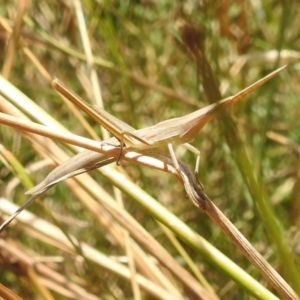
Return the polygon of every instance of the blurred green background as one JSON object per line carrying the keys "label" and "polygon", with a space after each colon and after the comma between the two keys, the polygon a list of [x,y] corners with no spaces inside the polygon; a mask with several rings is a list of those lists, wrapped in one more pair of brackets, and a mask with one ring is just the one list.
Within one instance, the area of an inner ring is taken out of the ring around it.
{"label": "blurred green background", "polygon": [[[82,8],[87,28],[87,34],[94,57],[94,69],[98,77],[105,109],[125,122],[136,128],[146,127],[163,120],[187,114],[219,99],[210,99],[207,90],[213,89],[212,94],[218,94],[214,86],[214,79],[224,98],[237,92],[284,64],[289,65],[282,73],[230,109],[230,124],[214,120],[204,127],[192,144],[201,151],[200,179],[204,186],[204,191],[277,271],[296,289],[298,283],[299,231],[299,98],[299,28],[300,17],[298,1],[146,1],[81,1]],[[91,67],[87,63],[80,31],[80,24],[72,1],[25,1],[21,29],[13,52],[6,51],[13,27],[21,10],[22,1],[3,1],[0,5],[1,25],[0,40],[2,75],[64,126],[76,134],[88,136],[82,125],[51,87],[50,78],[57,77],[90,103],[94,102],[91,80]],[[189,201],[183,188],[175,178],[169,174],[128,163],[121,162],[131,180],[153,197],[188,226],[203,237],[248,273],[272,291],[265,281],[212,221]],[[34,256],[63,258],[63,263],[54,261],[49,266],[99,299],[139,299],[131,284],[112,272],[84,260],[75,261],[60,249],[31,237],[19,226],[16,230],[13,226],[5,232],[3,239],[17,241],[16,248]],[[62,183],[47,193],[42,200],[66,232],[109,256],[124,257],[124,249],[110,240],[109,235],[77,201],[71,189]],[[243,288],[187,244],[180,241],[196,267],[204,276],[220,299],[252,299],[251,293]],[[42,293],[29,276],[8,253],[1,248],[1,263],[0,282],[25,299],[44,299]],[[124,193],[124,209],[148,231],[187,271],[192,273],[185,260],[155,220],[155,216],[148,213],[128,195]],[[41,159],[29,142],[16,131],[0,125],[0,144],[13,153],[25,168]],[[18,177],[16,169],[9,164],[3,154],[0,164],[0,194],[20,205],[28,198],[23,194],[30,187],[14,183]],[[193,170],[196,156],[176,146],[176,156]],[[91,173],[99,185],[113,195],[112,184],[95,171]],[[39,183],[54,166],[43,168],[29,175],[33,183]],[[188,291],[177,282],[172,282],[184,299],[199,299],[196,295]],[[52,299],[74,299],[69,295],[53,288]],[[38,204],[33,204],[31,211],[52,222]],[[203,64],[204,58],[214,77],[203,78]],[[160,298],[142,289],[141,299]],[[96,133],[101,134],[99,125],[85,116]],[[166,277],[172,276],[162,268]],[[167,153],[167,148],[158,151]]]}

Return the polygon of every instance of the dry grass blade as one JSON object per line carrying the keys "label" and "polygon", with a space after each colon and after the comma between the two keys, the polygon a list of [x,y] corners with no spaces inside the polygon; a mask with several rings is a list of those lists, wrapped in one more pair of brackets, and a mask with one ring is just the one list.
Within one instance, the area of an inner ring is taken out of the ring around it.
{"label": "dry grass blade", "polygon": [[[300,281],[300,276],[295,266],[293,257],[289,255],[289,250],[283,233],[278,225],[277,221],[272,208],[269,204],[270,202],[266,198],[263,186],[258,182],[249,156],[246,151],[246,149],[238,132],[233,121],[224,115],[223,121],[226,126],[224,128],[224,135],[229,146],[236,157],[236,161],[241,173],[244,177],[254,201],[256,202],[263,218],[262,218],[269,233],[277,247],[281,257],[281,260],[284,262],[283,267],[289,270],[290,275],[289,279],[292,283],[295,290],[299,293],[300,289],[298,284]],[[197,61],[201,75],[203,79],[203,84],[207,97],[212,101],[218,99],[220,93],[211,67],[205,56],[204,49],[200,49]]]}
{"label": "dry grass blade", "polygon": [[[28,212],[19,217],[19,220],[26,226],[25,230],[29,232],[33,237],[45,240],[58,247],[63,251],[72,255],[78,255],[76,248],[70,242],[60,230],[51,224],[40,219]],[[128,268],[119,263],[118,263],[111,258],[84,243],[80,243],[81,254],[83,259],[87,259],[98,265],[110,270],[127,279],[130,279],[130,272]],[[19,252],[16,245],[5,243],[4,241],[0,243],[0,249],[4,248],[11,253],[14,257],[18,259],[19,263],[24,263],[29,267],[37,264],[37,270],[40,275],[38,276],[45,276],[45,271],[46,265],[38,264],[33,260],[33,258],[25,253]],[[158,298],[161,294],[163,298],[173,297],[174,295],[168,293],[167,291],[152,283],[141,275],[137,275],[137,280],[142,288],[147,290],[154,296]],[[60,276],[52,274],[51,276],[55,277],[56,284],[62,284],[62,280],[65,282],[64,286],[68,286],[67,293],[74,293],[85,297],[83,299],[95,299],[95,296],[89,295],[83,296],[88,292],[75,285],[70,281],[65,278],[64,280]],[[5,206],[7,215],[17,208],[16,207],[4,199],[0,199],[1,207]],[[79,244],[74,237],[71,237],[73,243]],[[49,271],[54,272],[55,268],[49,268]],[[52,284],[51,288],[55,288]]]}
{"label": "dry grass blade", "polygon": [[1,299],[12,300],[22,300],[22,298],[21,298],[10,290],[4,286],[0,283],[0,296],[4,298]]}
{"label": "dry grass blade", "polygon": [[[149,245],[150,248],[146,250],[153,252],[152,255],[157,257],[157,259],[173,272],[186,286],[189,289],[198,295],[201,294],[205,295],[207,293],[201,287],[184,269],[180,267],[168,253],[162,248],[160,247],[161,246],[152,239],[144,245],[147,249],[146,245]],[[111,199],[105,201],[106,209],[110,208],[109,209],[110,214],[120,222],[121,222],[123,227],[127,229],[134,237],[144,244],[151,236],[147,234],[144,230],[140,229],[138,223],[133,223],[132,217],[124,215],[124,212],[121,212],[119,207]],[[85,193],[83,197],[86,204],[89,207],[93,200],[92,199],[96,197],[100,202],[104,200],[105,191],[103,190],[99,191],[97,185],[89,179],[86,174],[85,177],[81,177],[80,180],[81,183],[89,193],[93,192],[92,193],[93,198],[88,198],[88,195]],[[94,209],[93,212],[98,217],[101,213],[101,209],[99,208],[95,211]],[[143,158],[138,153],[136,159],[139,162],[143,162]],[[131,155],[137,155],[135,154],[129,153],[128,157],[131,161],[136,158]],[[163,162],[161,167],[165,170],[168,170]],[[117,179],[117,175],[113,175],[116,181],[120,183],[120,179]],[[119,149],[114,149],[118,151],[114,156],[119,156]],[[95,207],[96,203],[95,203],[90,207]],[[5,209],[6,205],[4,205],[1,209]],[[182,278],[182,274],[186,275]],[[106,197],[110,197],[107,194]],[[106,173],[108,170],[106,168]],[[99,199],[99,194],[101,196]]]}
{"label": "dry grass blade", "polygon": [[[99,124],[84,114],[78,120],[50,85],[52,78],[57,77],[87,102],[95,104],[97,96],[103,98],[106,111],[135,128],[148,128],[160,121],[187,115],[206,105],[205,98],[214,103],[225,96],[234,94],[286,63],[290,64],[286,70],[233,108],[235,122],[224,122],[220,130],[214,121],[205,126],[192,144],[201,151],[200,177],[206,192],[218,207],[293,288],[300,295],[300,281],[297,260],[299,253],[299,167],[298,138],[299,74],[297,66],[298,52],[290,50],[292,45],[299,44],[298,23],[300,12],[296,1],[287,2],[231,1],[154,1],[150,2],[90,1],[27,1],[25,13],[20,10],[21,1],[11,0],[0,3],[0,49],[4,54],[2,68],[7,67],[12,90],[1,81],[1,95],[11,103],[0,100],[0,111],[20,119],[41,124],[59,134],[69,128],[75,136],[96,137],[100,135]],[[122,167],[105,166],[98,170],[68,179],[40,197],[30,208],[33,215],[60,230],[58,234],[67,244],[22,221],[23,213],[0,236],[7,250],[0,249],[0,282],[16,294],[28,299],[47,297],[44,288],[57,300],[68,298],[135,299],[141,298],[200,299],[203,288],[199,282],[208,282],[204,289],[210,296],[214,294],[221,299],[275,299],[272,287],[211,220],[188,200],[182,182],[171,176],[175,171],[163,158],[151,158],[152,153],[144,154],[125,152],[130,162],[144,160],[145,164],[159,163],[158,168],[167,168],[165,173],[121,160]],[[0,163],[0,193],[7,198],[2,211],[12,202],[18,206],[29,199],[23,194],[33,186],[32,182],[51,182],[51,170],[67,161],[79,149],[25,132],[0,125],[1,152]],[[116,268],[105,267],[83,256],[77,244],[70,241],[77,242],[101,254],[104,260],[111,261]],[[76,175],[107,163],[100,153],[95,153],[90,163],[80,169],[74,168],[69,175]],[[25,253],[30,261],[46,268],[44,273],[38,268],[33,274],[20,256],[14,254],[14,250]],[[180,147],[175,147],[176,157],[193,167],[195,158]],[[94,152],[85,149],[85,154],[74,156],[72,163]],[[14,51],[9,51],[9,41],[15,39]],[[20,264],[28,271],[20,279]],[[166,234],[159,225],[164,224],[172,234]],[[61,176],[58,181],[69,177],[59,168]],[[7,213],[1,213],[4,219],[16,208],[12,207]],[[119,205],[119,193],[123,195],[123,205]],[[270,219],[275,219],[280,228],[271,224]],[[184,37],[182,31],[188,23],[189,27]],[[163,261],[175,265],[167,269]],[[89,123],[90,129],[86,131],[84,123]],[[156,292],[148,291],[148,283]],[[172,238],[176,235],[180,245]],[[131,236],[124,234],[125,227]]]}
{"label": "dry grass blade", "polygon": [[4,64],[2,70],[2,74],[5,78],[9,78],[11,71],[12,66],[14,61],[16,49],[20,36],[22,25],[23,19],[23,15],[24,15],[26,11],[27,1],[25,0],[20,0],[18,4],[17,12],[14,29],[8,44],[5,55],[4,60]]}
{"label": "dry grass blade", "polygon": [[257,269],[262,273],[265,278],[279,294],[284,299],[298,299],[297,295],[280,275],[268,263],[239,231],[217,207],[213,203],[205,193],[204,195],[202,188],[199,188],[197,180],[187,167],[181,164],[181,173],[184,180],[184,186],[190,199],[214,221],[223,231],[227,236]]}

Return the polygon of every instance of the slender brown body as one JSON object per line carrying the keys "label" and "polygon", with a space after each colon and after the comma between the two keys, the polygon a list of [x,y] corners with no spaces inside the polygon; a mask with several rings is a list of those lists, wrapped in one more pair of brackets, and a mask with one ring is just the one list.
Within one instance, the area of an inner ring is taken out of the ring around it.
{"label": "slender brown body", "polygon": [[[120,145],[121,139],[128,150],[146,150],[151,148],[163,146],[172,143],[184,143],[189,142],[194,139],[203,126],[220,112],[231,105],[236,103],[253,91],[278,74],[285,66],[276,70],[233,96],[224,99],[184,116],[167,120],[160,122],[153,126],[137,130],[100,108],[91,106],[62,84],[58,79],[54,79],[53,86],[58,92],[78,106],[113,134],[117,138],[111,138],[102,143],[114,145]],[[38,185],[27,192],[27,194],[34,194],[38,192],[53,181],[58,181],[69,173],[74,173],[73,176],[85,169],[89,170],[93,169],[93,165],[102,160],[106,159],[104,155],[89,150],[85,150],[71,158],[56,168]]]}

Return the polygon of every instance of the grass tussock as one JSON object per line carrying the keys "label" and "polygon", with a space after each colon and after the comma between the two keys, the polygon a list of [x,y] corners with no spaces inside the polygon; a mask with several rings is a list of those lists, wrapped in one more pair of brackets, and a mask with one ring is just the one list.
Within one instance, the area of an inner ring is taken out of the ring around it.
{"label": "grass tussock", "polygon": [[[4,1],[0,6],[1,75],[13,86],[11,91],[4,83],[1,88],[0,111],[52,127],[59,132],[68,130],[76,134],[94,139],[106,139],[107,135],[98,124],[59,97],[51,87],[52,78],[57,77],[89,103],[101,106],[118,118],[136,128],[142,128],[173,117],[182,116],[237,92],[284,64],[289,64],[284,71],[232,108],[229,113],[207,124],[192,143],[201,153],[200,179],[205,192],[250,242],[300,295],[300,277],[298,272],[299,170],[298,62],[300,55],[297,51],[299,14],[297,2],[292,0],[289,5],[275,1],[220,1],[214,2],[134,1],[47,1]],[[22,213],[23,219],[12,223],[0,236],[0,280],[2,297],[20,297],[24,299],[218,299],[275,299],[276,292],[212,221],[189,201],[183,188],[173,175],[122,161],[120,166],[106,167],[59,184],[38,199],[29,209],[31,214]],[[29,198],[23,194],[45,178],[54,167],[76,152],[75,148],[43,138],[35,138],[21,131],[0,124],[0,197],[9,211],[9,201],[19,206]],[[193,170],[196,156],[176,146],[176,155]],[[156,150],[167,154],[167,147]],[[2,211],[1,222],[8,216]]]}

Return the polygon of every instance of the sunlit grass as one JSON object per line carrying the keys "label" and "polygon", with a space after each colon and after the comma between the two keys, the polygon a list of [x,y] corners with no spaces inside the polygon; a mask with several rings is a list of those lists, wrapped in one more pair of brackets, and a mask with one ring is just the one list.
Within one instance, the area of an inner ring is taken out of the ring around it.
{"label": "sunlit grass", "polygon": [[[201,32],[199,44],[203,49],[224,97],[233,94],[285,63],[289,63],[289,68],[231,109],[233,120],[229,125],[215,120],[205,126],[192,144],[202,151],[200,179],[204,185],[205,192],[270,263],[296,290],[297,284],[296,264],[290,268],[282,253],[276,248],[276,237],[270,234],[266,217],[257,202],[257,194],[264,198],[271,209],[271,219],[282,229],[283,247],[291,251],[290,260],[298,255],[297,237],[299,190],[298,161],[298,96],[297,53],[290,51],[298,41],[298,10],[292,4],[287,8],[276,2],[255,7],[248,1],[241,5],[224,0],[217,4],[208,3],[200,7],[191,1],[181,4],[172,1],[135,3],[108,1],[102,4],[90,2],[82,3],[89,38],[94,57],[94,67],[98,77],[105,109],[135,128],[142,128],[172,117],[181,116],[206,105],[212,100],[206,98],[196,59],[182,41],[181,29],[185,21]],[[72,5],[67,6],[55,1],[45,1],[41,3],[29,3],[24,14],[21,33],[12,61],[10,73],[5,74],[8,80],[53,117],[74,133],[90,137],[82,125],[51,87],[50,78],[57,77],[88,101],[95,104],[94,88],[79,31],[79,22]],[[81,183],[71,181],[69,185],[61,183],[45,194],[41,201],[51,212],[52,218],[36,203],[29,210],[52,223],[54,217],[67,234],[109,256],[115,256],[121,261],[132,254],[137,260],[137,252],[130,247],[125,251],[126,238],[115,216],[105,209],[93,211],[90,192],[79,190]],[[14,248],[34,258],[39,256],[52,260],[55,271],[98,298],[140,299],[134,278],[126,281],[115,272],[101,267],[89,257],[76,256],[72,251],[50,237],[38,237],[25,227],[12,225],[2,236],[6,242],[15,241]],[[181,185],[169,174],[122,162],[120,163],[131,180],[181,220],[183,225],[196,231],[235,263],[268,288],[265,282],[210,219],[189,202]],[[205,285],[199,274],[195,275],[183,257],[155,220],[163,218],[142,204],[135,189],[122,194],[124,209],[120,206],[120,211],[126,211],[169,252],[171,256],[200,282]],[[220,299],[249,299],[252,292],[232,283],[229,271],[221,274],[220,267],[210,264],[212,260],[191,244],[182,243],[197,269],[201,270],[206,280]],[[23,171],[8,157],[1,162],[0,175],[2,196],[19,205],[28,198],[23,194],[30,188],[28,181],[39,183],[53,168],[53,164],[28,173],[28,178],[20,177]],[[44,293],[28,270],[13,269],[14,256],[2,246],[0,282],[24,298],[37,299]],[[0,125],[0,141],[26,169],[44,158],[36,152],[37,146],[15,131]],[[196,299],[194,295],[173,278],[158,263],[163,279],[158,282],[148,277],[162,289],[177,297]],[[120,198],[114,187],[114,171],[104,176],[97,172],[90,173],[100,188],[109,193],[104,197]],[[14,24],[17,4],[9,2],[1,7],[1,25],[7,29]],[[141,255],[140,261],[134,261],[138,273],[147,277],[146,269],[155,268],[156,264]],[[177,156],[194,169],[195,156],[178,148]],[[56,277],[47,279],[55,283],[53,299],[67,299],[72,298],[58,289],[59,282]],[[291,141],[286,143],[279,139],[270,139],[270,132],[274,132]],[[102,135],[99,125],[86,117],[96,134]],[[153,294],[142,287],[141,292],[144,298],[158,297],[159,293]],[[6,65],[9,59],[7,53],[1,57],[2,65]],[[1,38],[4,46],[10,37],[9,33]],[[230,128],[240,136],[238,144]],[[19,283],[17,276],[23,274],[24,282]],[[172,219],[166,212],[165,223]],[[139,249],[146,249],[139,240]],[[69,155],[70,150],[60,145]],[[36,271],[36,278],[43,276]],[[250,161],[245,160],[245,152]]]}

